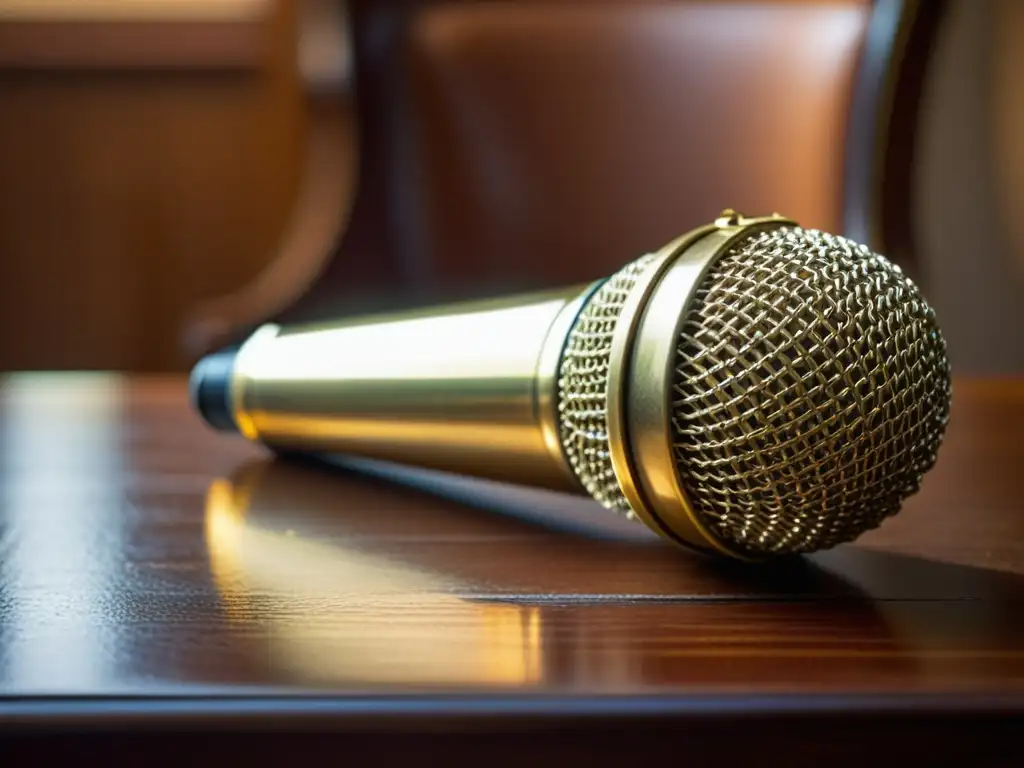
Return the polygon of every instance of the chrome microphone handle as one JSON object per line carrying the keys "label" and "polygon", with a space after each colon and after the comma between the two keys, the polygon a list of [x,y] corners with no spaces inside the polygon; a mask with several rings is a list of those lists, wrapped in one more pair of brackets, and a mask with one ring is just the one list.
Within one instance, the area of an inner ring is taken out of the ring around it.
{"label": "chrome microphone handle", "polygon": [[284,327],[268,324],[254,333],[237,352],[231,374],[230,399],[233,422],[244,436],[277,449],[341,453],[562,490],[581,490],[563,456],[558,438],[556,380],[561,346],[589,289],[585,285],[555,291],[316,325]]}

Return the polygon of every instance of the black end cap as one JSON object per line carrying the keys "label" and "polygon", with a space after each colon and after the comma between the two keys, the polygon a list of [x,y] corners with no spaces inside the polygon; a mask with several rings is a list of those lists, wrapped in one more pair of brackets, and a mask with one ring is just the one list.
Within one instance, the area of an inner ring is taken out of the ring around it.
{"label": "black end cap", "polygon": [[231,384],[234,364],[238,351],[238,347],[231,347],[211,354],[203,358],[196,364],[191,373],[189,387],[192,405],[209,425],[218,431],[238,431],[238,427],[234,420],[231,399]]}

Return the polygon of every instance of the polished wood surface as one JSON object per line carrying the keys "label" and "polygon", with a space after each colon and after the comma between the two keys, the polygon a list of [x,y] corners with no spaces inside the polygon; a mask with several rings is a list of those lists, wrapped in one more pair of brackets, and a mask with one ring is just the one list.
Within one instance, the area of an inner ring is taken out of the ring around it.
{"label": "polished wood surface", "polygon": [[[328,748],[328,734],[347,733],[354,755],[399,748],[386,734],[404,732],[403,749],[430,748],[438,755],[479,755],[481,733],[508,740],[497,763],[543,748],[549,757],[584,751],[623,759],[701,732],[685,754],[729,757],[769,750],[762,762],[819,759],[837,749],[851,759],[889,732],[893,756],[933,755],[937,761],[1008,754],[1016,719],[1024,710],[1024,523],[1018,484],[1024,460],[1024,380],[955,382],[953,415],[939,463],[901,514],[853,545],[775,566],[742,566],[697,560],[586,500],[387,467],[278,459],[238,438],[211,433],[189,410],[183,380],[92,374],[25,374],[7,377],[0,392],[0,737],[0,746],[58,750],[67,742],[34,737],[74,727],[74,748],[115,749],[88,733],[134,732],[118,749],[144,749],[138,733],[173,729],[275,733],[287,749]],[[186,741],[163,739],[160,749],[186,750]],[[293,740],[313,729],[327,742]],[[227,745],[210,741],[208,758]]]}

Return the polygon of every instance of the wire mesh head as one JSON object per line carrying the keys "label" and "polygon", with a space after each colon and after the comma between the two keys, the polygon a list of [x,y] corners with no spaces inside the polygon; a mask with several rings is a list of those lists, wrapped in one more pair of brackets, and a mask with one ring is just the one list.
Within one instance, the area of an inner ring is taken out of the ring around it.
{"label": "wire mesh head", "polygon": [[[815,551],[853,539],[899,510],[904,499],[918,490],[922,476],[934,463],[948,417],[950,388],[946,349],[933,312],[914,285],[888,260],[844,238],[791,226],[755,232],[737,242],[712,265],[695,294],[681,326],[671,391],[672,439],[679,481],[700,521],[719,540],[741,552],[759,555]],[[595,322],[613,325],[623,302],[615,291],[596,294],[581,313],[567,343],[560,376],[561,434],[571,464],[585,486],[598,485],[606,506],[627,511],[630,506],[614,481],[607,449],[606,401],[609,329],[594,333]]]}
{"label": "wire mesh head", "polygon": [[615,475],[610,456],[607,414],[607,392],[613,333],[625,302],[638,279],[655,258],[652,253],[631,263],[610,277],[584,305],[571,330],[561,362],[559,376],[559,416],[561,441],[570,465],[588,493],[607,508],[631,515],[631,509]]}

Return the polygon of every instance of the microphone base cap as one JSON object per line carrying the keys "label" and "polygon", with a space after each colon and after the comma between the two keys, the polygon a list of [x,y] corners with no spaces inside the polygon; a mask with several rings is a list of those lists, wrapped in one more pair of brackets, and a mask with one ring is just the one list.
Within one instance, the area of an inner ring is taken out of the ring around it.
{"label": "microphone base cap", "polygon": [[211,354],[200,360],[192,370],[189,383],[189,393],[193,406],[207,424],[218,431],[229,432],[239,432],[233,413],[231,389],[235,359],[238,351],[237,347],[231,347]]}

